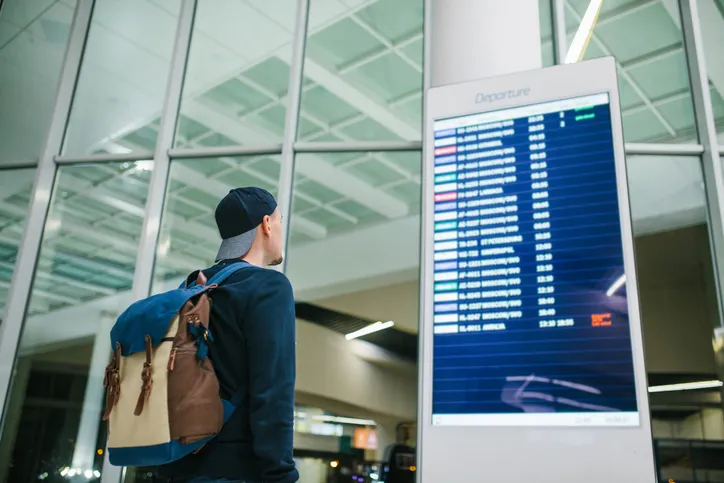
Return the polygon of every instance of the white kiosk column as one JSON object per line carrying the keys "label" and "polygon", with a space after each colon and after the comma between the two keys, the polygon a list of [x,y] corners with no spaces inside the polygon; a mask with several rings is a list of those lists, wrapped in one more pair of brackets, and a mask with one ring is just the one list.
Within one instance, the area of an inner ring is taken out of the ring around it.
{"label": "white kiosk column", "polygon": [[439,86],[520,71],[530,70],[542,67],[542,57],[538,0],[428,0],[431,7],[430,51],[431,87]]}

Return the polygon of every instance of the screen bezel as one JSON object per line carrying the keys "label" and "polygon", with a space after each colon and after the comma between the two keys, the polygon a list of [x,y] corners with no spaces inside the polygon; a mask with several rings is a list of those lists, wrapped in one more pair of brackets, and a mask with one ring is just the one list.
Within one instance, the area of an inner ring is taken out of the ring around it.
{"label": "screen bezel", "polygon": [[[423,162],[423,200],[421,266],[421,304],[419,386],[418,482],[427,483],[442,481],[478,481],[483,477],[490,481],[528,482],[549,476],[540,471],[556,469],[555,480],[565,483],[578,482],[585,473],[588,482],[634,482],[653,481],[655,474],[642,334],[634,256],[633,237],[615,59],[607,57],[580,63],[531,71],[430,89],[427,93]],[[640,424],[636,426],[433,426],[432,420],[433,291],[434,141],[434,122],[440,120],[599,93],[608,93],[611,116],[622,242],[627,289],[631,343]],[[485,102],[490,93],[509,93],[491,102]],[[528,463],[511,467],[512,456],[520,457]],[[592,469],[592,465],[601,471],[580,473],[580,468]],[[468,461],[476,464],[459,465],[456,461]],[[460,443],[472,438],[469,444]]]}

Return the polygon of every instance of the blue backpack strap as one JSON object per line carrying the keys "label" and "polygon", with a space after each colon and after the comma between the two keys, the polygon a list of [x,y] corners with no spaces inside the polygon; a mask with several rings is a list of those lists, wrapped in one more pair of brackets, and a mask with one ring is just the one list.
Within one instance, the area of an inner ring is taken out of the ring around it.
{"label": "blue backpack strap", "polygon": [[[229,265],[221,270],[209,280],[207,282],[207,286],[215,283],[220,286],[227,278],[240,269],[241,269],[250,265],[244,261],[240,261]],[[181,289],[190,288],[195,286],[197,282],[193,281],[187,285],[188,279],[185,279],[178,288]]]}
{"label": "blue backpack strap", "polygon": [[207,283],[207,285],[213,285],[211,284],[221,285],[227,278],[235,273],[239,270],[249,266],[248,262],[240,261],[229,265],[221,270],[210,279]]}

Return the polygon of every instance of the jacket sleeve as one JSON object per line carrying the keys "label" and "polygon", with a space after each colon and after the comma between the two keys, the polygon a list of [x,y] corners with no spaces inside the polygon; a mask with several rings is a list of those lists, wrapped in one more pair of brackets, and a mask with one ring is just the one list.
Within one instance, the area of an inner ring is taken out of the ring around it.
{"label": "jacket sleeve", "polygon": [[292,288],[287,278],[281,273],[269,271],[267,280],[260,284],[260,296],[249,309],[245,325],[249,366],[250,421],[253,437],[253,448],[258,461],[263,481],[271,483],[292,483],[299,480],[293,457],[294,394],[296,370],[296,321]]}

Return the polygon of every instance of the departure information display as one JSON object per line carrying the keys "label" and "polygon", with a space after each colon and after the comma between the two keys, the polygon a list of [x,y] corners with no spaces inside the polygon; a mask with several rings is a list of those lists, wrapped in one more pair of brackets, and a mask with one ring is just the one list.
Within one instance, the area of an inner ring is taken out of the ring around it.
{"label": "departure information display", "polygon": [[609,94],[599,94],[434,121],[434,272],[432,421],[434,425],[587,425],[636,426],[639,421],[626,293],[621,229],[619,208]]}

